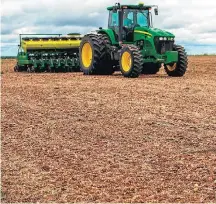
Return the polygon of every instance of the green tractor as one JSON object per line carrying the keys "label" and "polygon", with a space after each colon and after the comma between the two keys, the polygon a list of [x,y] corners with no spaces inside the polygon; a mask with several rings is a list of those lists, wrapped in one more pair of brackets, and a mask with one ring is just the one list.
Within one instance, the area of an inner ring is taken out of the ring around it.
{"label": "green tractor", "polygon": [[97,74],[103,74],[110,75],[120,68],[120,70],[123,76],[132,78],[139,77],[140,74],[156,74],[163,64],[166,72],[169,76],[178,77],[182,76],[185,74],[188,64],[187,55],[183,47],[175,44],[175,36],[171,33],[152,27],[152,15],[151,10],[154,8],[155,15],[158,15],[158,6],[147,6],[143,4],[133,5],[121,5],[117,3],[113,6],[107,8],[109,12],[108,29],[101,28],[93,33],[88,34],[83,37],[80,45],[79,56],[81,69],[86,75]]}

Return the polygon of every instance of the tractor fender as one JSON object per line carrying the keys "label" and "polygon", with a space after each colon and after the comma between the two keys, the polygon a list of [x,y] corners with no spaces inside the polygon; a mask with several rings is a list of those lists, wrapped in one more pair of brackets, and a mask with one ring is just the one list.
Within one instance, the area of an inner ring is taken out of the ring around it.
{"label": "tractor fender", "polygon": [[117,43],[116,38],[113,30],[111,29],[100,29],[98,32],[98,34],[106,34],[109,38],[111,42],[112,45],[118,44],[118,41]]}

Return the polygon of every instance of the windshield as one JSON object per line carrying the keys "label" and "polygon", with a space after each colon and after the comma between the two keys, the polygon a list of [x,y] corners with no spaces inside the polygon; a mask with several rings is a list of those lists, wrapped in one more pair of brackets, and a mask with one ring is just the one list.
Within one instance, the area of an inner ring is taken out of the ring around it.
{"label": "windshield", "polygon": [[145,27],[149,27],[149,11],[147,10],[130,9],[124,9],[123,16],[123,26],[130,27],[138,26]]}

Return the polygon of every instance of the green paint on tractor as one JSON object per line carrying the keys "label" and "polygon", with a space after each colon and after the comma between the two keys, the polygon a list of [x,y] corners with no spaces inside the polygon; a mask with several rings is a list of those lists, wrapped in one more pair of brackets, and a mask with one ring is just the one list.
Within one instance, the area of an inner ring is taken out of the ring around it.
{"label": "green paint on tractor", "polygon": [[[119,68],[122,73],[125,77],[137,77],[141,74],[157,74],[163,63],[168,76],[182,76],[185,74],[187,67],[187,54],[182,46],[175,45],[175,37],[172,33],[153,27],[152,16],[152,12],[153,8],[155,15],[158,15],[158,7],[149,5],[147,6],[143,4],[133,5],[122,5],[119,3],[114,4],[116,5],[106,8],[109,12],[108,28],[100,28],[96,32],[96,34],[90,34],[83,37],[80,47],[80,62],[81,70],[86,74],[111,74]],[[91,45],[92,60],[88,67],[85,67],[83,62],[88,54],[82,47],[87,43]]]}
{"label": "green paint on tractor", "polygon": [[175,44],[175,35],[169,32],[153,27],[152,16],[154,11],[155,15],[158,15],[158,7],[153,5],[147,5],[142,4],[134,5],[123,5],[116,3],[115,5],[107,8],[109,13],[108,28],[100,28],[94,32],[84,35],[86,36],[75,38],[73,32],[67,36],[62,36],[47,38],[25,38],[21,40],[21,47],[18,56],[17,68],[26,67],[27,70],[39,71],[57,71],[61,70],[65,71],[82,70],[86,75],[97,74],[112,74],[119,69],[124,77],[137,77],[141,74],[156,74],[163,64],[166,72],[170,76],[183,76],[187,69],[187,55],[183,47]]}

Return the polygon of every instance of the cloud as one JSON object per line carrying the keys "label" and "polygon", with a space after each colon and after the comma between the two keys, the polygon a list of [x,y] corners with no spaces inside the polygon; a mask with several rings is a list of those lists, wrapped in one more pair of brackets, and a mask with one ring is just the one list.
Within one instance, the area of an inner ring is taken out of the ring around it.
{"label": "cloud", "polygon": [[[1,38],[2,56],[6,53],[16,54],[17,47],[15,47],[6,43],[14,43],[18,44],[19,38],[19,33],[59,33],[66,34],[72,32],[79,32],[83,34],[96,29],[101,26],[106,27],[107,25],[108,13],[105,8],[114,4],[117,0],[102,0],[99,4],[97,0],[86,0],[82,1],[70,0],[63,0],[59,1],[51,0],[36,0],[32,1],[26,0],[2,0],[1,5]],[[144,4],[159,5],[159,16],[153,16],[154,26],[166,30],[175,34],[177,43],[183,44],[186,48],[191,49],[190,45],[199,47],[199,49],[194,49],[194,52],[200,52],[202,50],[200,47],[211,47],[208,50],[215,53],[212,47],[216,46],[216,11],[216,1],[210,0],[208,2],[199,0],[148,0],[144,0]],[[140,1],[128,0],[121,0],[121,4],[134,4]]]}

